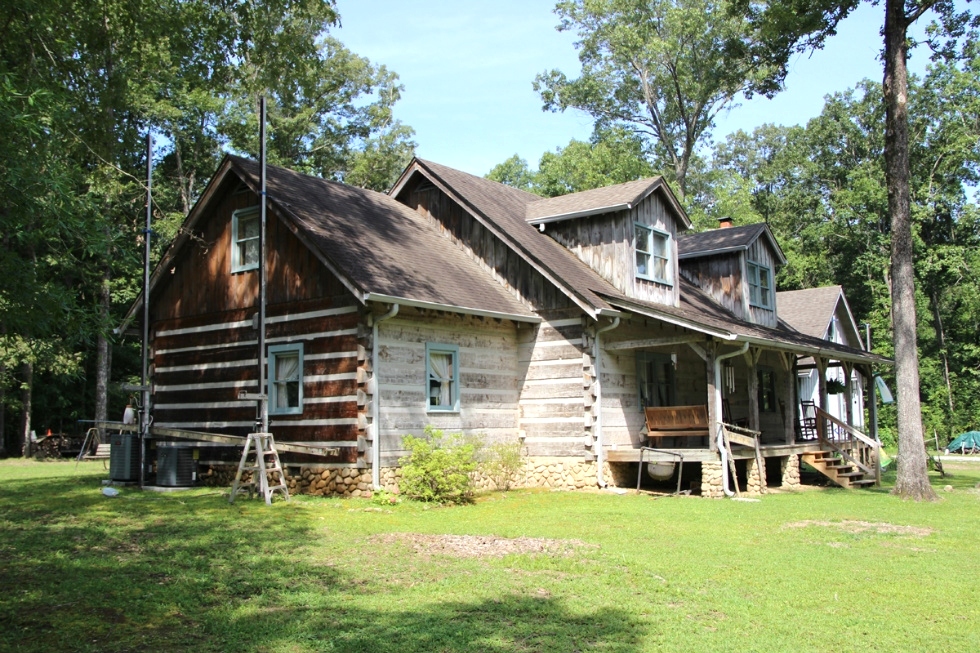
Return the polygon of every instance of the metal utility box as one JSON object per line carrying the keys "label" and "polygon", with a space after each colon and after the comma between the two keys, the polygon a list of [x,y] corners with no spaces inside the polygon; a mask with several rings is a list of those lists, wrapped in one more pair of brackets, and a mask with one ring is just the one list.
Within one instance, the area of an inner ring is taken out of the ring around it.
{"label": "metal utility box", "polygon": [[139,443],[137,435],[126,433],[110,434],[110,480],[120,482],[136,482],[139,478]]}
{"label": "metal utility box", "polygon": [[196,481],[197,461],[195,454],[196,449],[190,443],[166,442],[156,442],[157,464],[156,485],[163,487],[184,487],[193,485]]}

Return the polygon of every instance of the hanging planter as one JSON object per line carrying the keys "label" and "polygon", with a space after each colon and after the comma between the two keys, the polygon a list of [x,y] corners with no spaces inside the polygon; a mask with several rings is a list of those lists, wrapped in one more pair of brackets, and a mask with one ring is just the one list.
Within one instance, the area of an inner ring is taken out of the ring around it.
{"label": "hanging planter", "polygon": [[844,392],[846,387],[842,381],[835,379],[831,379],[826,382],[827,393],[836,395]]}

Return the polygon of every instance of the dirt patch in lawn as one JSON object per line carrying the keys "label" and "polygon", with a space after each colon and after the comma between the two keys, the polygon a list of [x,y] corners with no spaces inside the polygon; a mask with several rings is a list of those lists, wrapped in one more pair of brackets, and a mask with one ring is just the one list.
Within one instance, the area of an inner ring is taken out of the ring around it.
{"label": "dirt patch in lawn", "polygon": [[567,540],[523,537],[507,538],[492,536],[464,535],[440,535],[409,533],[389,533],[371,537],[372,541],[387,544],[396,543],[405,544],[421,555],[445,555],[457,557],[500,557],[512,554],[531,554],[570,555],[577,549],[586,548],[595,549],[599,546],[578,540]]}
{"label": "dirt patch in lawn", "polygon": [[850,533],[859,533],[872,532],[877,534],[900,535],[923,537],[930,535],[935,531],[929,528],[901,525],[879,522],[870,522],[854,520],[830,521],[805,520],[786,524],[786,528],[802,528],[814,526],[833,528]]}

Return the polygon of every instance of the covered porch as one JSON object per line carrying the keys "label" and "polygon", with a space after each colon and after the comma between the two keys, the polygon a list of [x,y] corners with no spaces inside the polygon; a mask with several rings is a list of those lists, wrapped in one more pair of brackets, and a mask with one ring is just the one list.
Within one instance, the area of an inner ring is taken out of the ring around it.
{"label": "covered porch", "polygon": [[[617,481],[636,476],[637,463],[659,466],[662,476],[673,462],[676,469],[684,469],[690,488],[710,497],[726,495],[727,480],[751,493],[765,491],[766,486],[798,487],[800,460],[807,462],[843,487],[875,483],[877,468],[877,437],[857,429],[865,420],[849,411],[842,421],[822,410],[828,404],[827,367],[844,366],[848,380],[856,367],[864,379],[871,379],[869,355],[854,350],[822,351],[819,343],[797,343],[748,337],[720,337],[685,328],[640,319],[607,335],[602,342],[603,457],[613,469],[620,468]],[[813,364],[821,369],[820,404],[801,408],[797,382],[802,364]],[[842,388],[850,407],[852,393],[873,392],[873,385],[864,382]],[[656,415],[673,414],[667,425]],[[864,404],[874,410],[873,395]],[[865,423],[876,424],[873,414]]]}

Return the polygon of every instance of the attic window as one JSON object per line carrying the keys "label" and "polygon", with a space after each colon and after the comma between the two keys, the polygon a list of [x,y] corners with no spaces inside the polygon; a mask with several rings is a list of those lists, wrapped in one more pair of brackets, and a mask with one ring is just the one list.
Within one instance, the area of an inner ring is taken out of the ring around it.
{"label": "attic window", "polygon": [[762,308],[772,309],[772,278],[771,269],[758,263],[748,261],[747,268],[749,287],[749,295],[750,305]]}
{"label": "attic window", "polygon": [[637,223],[635,224],[636,244],[635,248],[636,256],[636,274],[638,278],[650,280],[665,284],[671,284],[670,245],[670,234]]}
{"label": "attic window", "polygon": [[259,254],[259,245],[260,217],[258,207],[253,207],[236,211],[232,214],[232,236],[231,273],[241,272],[258,268]]}

